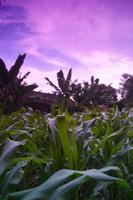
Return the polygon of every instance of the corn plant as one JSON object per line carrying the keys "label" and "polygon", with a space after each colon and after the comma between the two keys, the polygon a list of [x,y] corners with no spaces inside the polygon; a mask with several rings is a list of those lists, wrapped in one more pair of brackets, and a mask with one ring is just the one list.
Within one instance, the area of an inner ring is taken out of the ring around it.
{"label": "corn plant", "polygon": [[[15,141],[17,141],[26,140],[25,144],[22,149],[21,147],[17,153],[18,158],[14,159],[14,163],[16,163],[23,160],[24,159],[28,161],[29,163],[25,168],[26,173],[25,173],[22,185],[27,185],[27,178],[28,180],[28,184],[29,186],[33,186],[37,185],[40,179],[44,180],[45,171],[43,170],[47,162],[48,158],[48,151],[49,147],[47,139],[48,135],[47,134],[47,126],[46,121],[42,115],[38,112],[34,112],[30,109],[26,109],[22,108],[21,110],[7,115],[1,115],[0,120],[0,139],[1,147],[5,140],[9,138]],[[32,178],[33,173],[37,173],[36,178]]]}
{"label": "corn plant", "polygon": [[24,162],[18,163],[14,166],[9,166],[13,155],[16,150],[20,145],[24,145],[25,141],[13,142],[15,141],[8,140],[5,145],[2,153],[0,159],[0,199],[2,200],[7,199],[8,195],[12,192],[14,192],[16,188],[23,176],[24,172],[23,168],[27,163],[23,161]]}
{"label": "corn plant", "polygon": [[[117,167],[111,166],[109,168],[105,168],[97,170],[96,169],[92,169],[85,171],[64,170],[64,169],[57,172],[53,175],[46,181],[42,184],[38,186],[37,187],[22,191],[13,193],[9,195],[9,200],[39,200],[43,199],[52,200],[77,200],[81,198],[77,195],[80,187],[87,182],[91,180],[96,181],[101,181],[106,185],[104,186],[109,185],[115,182],[119,185],[125,184],[125,181],[121,179],[107,175],[106,173],[110,171],[114,171],[119,170]],[[104,189],[104,188],[105,187],[101,188]]]}
{"label": "corn plant", "polygon": [[[83,140],[84,140],[86,136],[85,135],[86,133],[81,136],[83,138],[79,138],[78,134],[78,130],[75,128],[77,121],[75,120],[71,117],[67,115],[58,115],[57,117],[53,118],[49,118],[48,122],[49,126],[49,130],[50,146],[50,155],[53,161],[53,166],[55,171],[60,169],[64,167],[71,169],[76,169],[80,170],[85,169],[85,165],[86,161],[85,154],[83,146],[84,145]],[[88,125],[86,121],[86,123],[88,127],[92,125],[94,123],[88,122]],[[76,135],[75,133],[76,131]]]}
{"label": "corn plant", "polygon": [[[58,115],[53,118],[50,116],[43,116],[37,112],[33,113],[32,109],[21,109],[20,111],[6,115],[0,115],[0,127],[1,149],[5,140],[9,140],[5,148],[0,160],[0,185],[1,199],[28,200],[33,199],[40,200],[45,199],[50,200],[54,199],[71,200],[78,200],[82,199],[89,200],[95,200],[132,199],[133,193],[132,186],[133,188],[133,138],[133,110],[123,110],[120,112],[117,107],[116,110],[112,109],[105,113],[96,112],[80,113],[76,113],[71,116],[66,113],[62,115]],[[11,160],[12,154],[16,149],[18,146],[19,148],[15,154],[15,158]],[[8,185],[6,182],[6,177],[12,177],[7,179],[10,180]],[[12,188],[13,184],[14,182],[17,186]]]}
{"label": "corn plant", "polygon": [[26,190],[22,190],[18,192],[16,190],[19,183],[23,177],[24,173],[24,169],[23,169],[27,164],[23,158],[23,162],[18,162],[15,166],[14,163],[13,155],[18,147],[25,144],[25,141],[13,142],[15,141],[8,140],[5,145],[3,152],[0,158],[0,199],[3,200],[37,200],[45,199],[49,200],[64,199],[79,199],[78,194],[78,189],[85,183],[91,180],[101,181],[104,182],[109,185],[113,183],[111,182],[116,182],[116,183],[121,185],[122,183],[125,184],[124,180],[113,177],[106,174],[107,172],[120,170],[116,166],[111,166],[106,168],[98,169],[100,170],[93,169],[85,171],[62,170],[61,170],[53,175],[47,180],[42,184],[34,188],[31,188]]}

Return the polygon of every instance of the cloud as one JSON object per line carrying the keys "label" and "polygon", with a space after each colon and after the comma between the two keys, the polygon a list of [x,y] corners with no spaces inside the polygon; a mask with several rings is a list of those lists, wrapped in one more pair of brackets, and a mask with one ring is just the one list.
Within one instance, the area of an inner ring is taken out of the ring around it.
{"label": "cloud", "polygon": [[21,71],[23,76],[25,74],[29,71],[31,72],[27,78],[25,80],[28,84],[37,83],[38,86],[39,84],[39,87],[35,90],[39,91],[48,92],[52,92],[53,90],[51,86],[49,86],[44,78],[47,77],[56,84],[57,84],[57,82],[56,75],[57,71],[47,72],[40,70],[30,66],[26,66],[28,67],[23,67]]}
{"label": "cloud", "polygon": [[20,23],[20,21],[13,19],[2,18],[1,13],[0,16],[0,25],[5,25],[17,23]]}
{"label": "cloud", "polygon": [[[112,57],[106,53],[103,54],[99,52],[96,52],[92,54],[94,55],[86,56],[78,55],[78,58],[81,62],[81,66],[78,67],[72,71],[72,81],[73,81],[78,78],[79,82],[86,81],[90,82],[90,79],[93,74],[95,78],[100,78],[100,83],[111,84],[112,82],[112,86],[118,89],[119,87],[120,80],[123,73],[128,73],[132,74],[132,69],[129,67],[133,65],[133,61],[126,58],[119,57],[119,59],[113,55],[112,56]],[[31,71],[31,73],[27,79],[27,81],[30,85],[34,80],[39,86],[40,87],[36,90],[41,90],[45,92],[49,92],[54,90],[48,85],[47,85],[45,79],[44,81],[44,77],[48,77],[53,82],[57,85],[57,78],[56,73],[57,75],[57,70],[49,72],[44,70],[43,71],[33,67],[29,66],[30,67],[26,67],[22,68],[22,70],[23,74],[27,72],[27,71]],[[68,68],[64,68],[63,73],[64,71],[65,76],[66,76],[68,72]],[[103,69],[103,64],[104,66],[106,65],[108,67],[104,68]],[[104,59],[99,59],[102,58]]]}
{"label": "cloud", "polygon": [[[110,17],[105,17],[106,13],[107,14],[102,6],[98,6],[90,1],[83,1],[81,4],[80,1],[67,1],[69,2],[63,1],[61,4],[61,1],[52,1],[40,0],[39,2],[34,0],[27,3],[26,1],[21,2],[10,0],[10,4],[21,7],[25,10],[25,17],[24,22],[27,27],[29,27],[32,32],[36,32],[36,35],[32,34],[29,35],[30,37],[29,42],[31,47],[35,48],[35,44],[37,49],[43,46],[46,46],[50,48],[56,48],[66,53],[76,50],[77,48],[81,51],[87,51],[100,45],[103,40],[106,41],[106,38],[109,34],[111,30],[111,25],[112,23]],[[22,43],[27,41],[27,34],[22,39]],[[35,40],[35,37],[38,38],[37,42],[33,44],[33,40]],[[92,4],[96,5],[96,8],[94,9]],[[109,16],[109,10],[108,13]]]}
{"label": "cloud", "polygon": [[[41,0],[38,1],[34,0],[27,2],[26,0],[22,1],[10,0],[10,2],[7,1],[7,3],[15,6],[22,7],[25,12],[25,17],[24,22],[26,27],[30,29],[31,33],[27,34],[22,33],[22,38],[20,39],[20,43],[21,47],[32,54],[40,54],[39,49],[45,47],[58,50],[63,53],[70,56],[77,51],[81,53],[89,53],[97,50],[117,53],[123,55],[127,54],[130,56],[132,52],[131,44],[130,40],[133,40],[132,32],[133,30],[133,25],[132,18],[129,18],[128,14],[121,13],[117,3],[114,1],[110,4],[106,2],[101,2],[100,4],[98,0],[90,0],[76,1],[72,0],[64,1],[57,0],[53,1]],[[127,46],[129,48],[127,51]]]}
{"label": "cloud", "polygon": [[92,52],[92,53],[88,55],[76,54],[74,55],[79,61],[83,67],[79,67],[79,69],[76,69],[76,73],[75,76],[78,75],[79,72],[80,76],[80,77],[84,77],[84,80],[89,80],[92,74],[93,75],[96,77],[94,78],[100,78],[101,83],[110,84],[112,83],[112,86],[116,88],[119,88],[119,85],[121,77],[123,73],[127,73],[132,74],[132,70],[131,66],[133,65],[133,60],[125,57],[120,56],[122,55],[117,55],[109,53],[96,51],[97,52]]}
{"label": "cloud", "polygon": [[[30,0],[27,4],[27,0],[20,1],[16,0],[5,1],[5,5],[8,5],[18,7],[23,14],[20,21],[20,15],[15,18],[10,19],[8,18],[2,18],[0,23],[11,24],[19,21],[24,24],[22,29],[17,29],[15,33],[19,34],[19,38],[14,45],[17,50],[27,52],[33,61],[32,63],[31,74],[29,80],[31,83],[34,79],[43,89],[43,78],[37,78],[42,76],[46,71],[50,71],[48,75],[52,75],[51,79],[56,80],[56,72],[57,66],[62,67],[66,74],[69,66],[73,67],[73,74],[74,78],[78,78],[81,80],[88,80],[91,75],[95,75],[96,77],[100,78],[101,82],[109,83],[113,82],[113,86],[118,87],[118,83],[122,73],[132,73],[131,68],[133,63],[132,56],[133,51],[132,44],[133,39],[132,32],[133,31],[132,10],[129,5],[129,12],[120,9],[119,4],[114,1],[108,2],[110,1],[86,0],[81,1],[79,0],[67,0],[69,1],[61,0],[50,1],[44,0]],[[42,69],[37,69],[38,65],[34,63],[34,57],[40,61],[47,63],[46,68],[48,69],[43,69],[43,64],[40,68]],[[49,51],[53,49],[61,53],[57,57],[52,50],[50,55],[46,55],[45,48],[49,49]],[[125,9],[125,4],[122,3],[121,8]],[[78,63],[71,62],[70,66],[70,60],[74,60]],[[52,65],[56,67],[52,70]]]}
{"label": "cloud", "polygon": [[[24,24],[35,34],[23,35],[21,44],[27,41],[27,45],[34,49],[38,49],[41,47],[55,48],[67,54],[77,50],[81,52],[89,52],[97,50],[95,49],[104,50],[110,50],[113,46],[113,48],[118,50],[118,46],[123,43],[123,37],[130,36],[132,39],[131,31],[133,28],[132,18],[129,18],[127,14],[124,19],[124,14],[118,17],[120,11],[115,9],[116,6],[113,0],[112,2],[113,8],[109,7],[107,3],[101,2],[99,5],[98,0],[90,0],[76,1],[72,0],[64,1],[57,0],[53,1],[41,0],[38,1],[34,0],[26,2],[26,0],[20,1],[15,0],[11,0],[6,3],[18,7],[16,6],[23,8],[25,15]],[[118,40],[118,45],[117,44],[116,40]],[[130,42],[126,40],[126,42]]]}

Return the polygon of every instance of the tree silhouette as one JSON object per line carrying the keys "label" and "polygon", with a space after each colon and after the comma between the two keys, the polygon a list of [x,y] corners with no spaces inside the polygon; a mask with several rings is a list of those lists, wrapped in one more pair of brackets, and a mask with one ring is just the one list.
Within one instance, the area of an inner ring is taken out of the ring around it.
{"label": "tree silhouette", "polygon": [[112,103],[117,101],[117,96],[116,91],[111,85],[99,84],[99,78],[95,79],[94,76],[91,76],[91,80],[90,83],[86,82],[83,82],[83,84],[79,83],[72,83],[72,85],[73,99],[78,103],[77,106],[80,107],[87,107],[89,108],[94,107],[98,105],[104,105],[108,106],[112,104]]}
{"label": "tree silhouette", "polygon": [[129,106],[133,106],[133,75],[131,75],[126,73],[122,75],[122,79],[120,85],[121,86],[119,90],[119,92],[121,95],[123,104],[125,104]]}
{"label": "tree silhouette", "polygon": [[53,83],[51,82],[49,78],[45,77],[45,78],[50,86],[51,86],[55,89],[55,93],[57,94],[60,105],[62,108],[62,112],[64,112],[68,105],[68,102],[70,98],[72,92],[71,89],[71,83],[72,69],[69,69],[69,71],[67,75],[66,79],[65,79],[63,71],[61,69],[58,73],[57,71],[57,76],[58,86],[57,86]]}
{"label": "tree silhouette", "polygon": [[15,62],[15,64],[11,67],[9,71],[8,71],[6,66],[3,60],[1,58],[0,61],[0,102],[3,107],[8,111],[8,109],[14,109],[20,106],[24,103],[25,97],[28,93],[38,87],[36,84],[27,85],[24,81],[24,80],[29,74],[29,72],[25,74],[22,78],[20,77],[18,77],[20,70],[21,67],[24,61],[26,54],[22,55],[19,55]]}

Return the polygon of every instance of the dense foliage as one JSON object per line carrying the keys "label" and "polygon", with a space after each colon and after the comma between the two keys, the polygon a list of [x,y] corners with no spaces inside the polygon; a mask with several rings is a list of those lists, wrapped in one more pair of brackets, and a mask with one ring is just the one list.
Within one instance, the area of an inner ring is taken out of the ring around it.
{"label": "dense foliage", "polygon": [[24,61],[26,54],[22,55],[19,55],[17,59],[14,64],[8,72],[6,65],[2,59],[0,59],[0,104],[3,109],[7,112],[15,110],[20,107],[25,103],[25,95],[29,93],[31,91],[38,87],[36,84],[27,85],[27,84],[23,82],[26,77],[28,76],[29,72],[27,73],[22,77],[18,77],[19,73],[20,73],[20,69]]}
{"label": "dense foliage", "polygon": [[34,112],[30,109],[21,109],[20,111],[6,115],[1,114],[0,119],[0,135],[1,139],[0,148],[1,152],[0,163],[0,198],[3,200],[13,199],[14,200],[39,200],[46,199],[53,200],[57,199],[68,200],[78,200],[82,199],[89,200],[97,200],[108,199],[112,200],[117,199],[132,199],[133,195],[132,187],[133,187],[132,169],[133,155],[133,142],[132,138],[133,132],[133,110],[123,110],[120,112],[118,108],[109,110],[105,113],[102,113],[93,111],[84,113],[76,113],[73,115],[65,114],[52,117],[51,114],[44,116],[38,112]]}
{"label": "dense foliage", "polygon": [[133,105],[133,75],[127,74],[123,74],[122,77],[121,84],[120,82],[121,87],[120,87],[119,91],[121,95],[123,104],[129,107],[132,107]]}
{"label": "dense foliage", "polygon": [[99,79],[94,79],[93,75],[91,78],[91,82],[90,83],[86,82],[83,82],[83,84],[79,83],[72,83],[71,88],[72,86],[72,90],[73,98],[77,103],[77,107],[78,109],[86,107],[87,108],[93,108],[99,105],[104,105],[108,107],[114,105],[112,104],[117,102],[117,94],[115,89],[110,85],[101,84],[99,83]]}
{"label": "dense foliage", "polygon": [[[98,106],[103,105],[107,106],[108,107],[112,106],[113,104],[117,102],[117,94],[116,89],[114,89],[111,85],[99,84],[99,79],[94,79],[93,75],[91,78],[90,84],[89,82],[77,83],[76,79],[73,83],[71,79],[72,73],[72,69],[69,70],[66,80],[64,77],[64,74],[62,70],[57,73],[57,75],[58,87],[47,78],[45,78],[48,82],[49,85],[53,87],[58,98],[58,107],[61,108],[61,109],[63,113],[66,109],[70,110],[69,108],[73,106],[75,111],[80,111],[86,109],[91,109]],[[72,101],[73,99],[73,105],[72,103],[71,99]]]}
{"label": "dense foliage", "polygon": [[72,94],[71,82],[72,70],[73,69],[70,69],[66,78],[65,80],[64,74],[62,70],[60,70],[57,74],[58,87],[47,78],[47,77],[45,78],[50,86],[52,86],[55,90],[55,94],[56,94],[58,98],[57,97],[58,101],[57,104],[58,106],[61,110],[61,112],[64,112],[68,106],[69,102],[70,102],[70,98]]}
{"label": "dense foliage", "polygon": [[[31,105],[34,109],[38,108],[42,108],[42,106],[47,107],[47,106],[50,108],[44,108],[43,111],[48,111],[54,107],[54,113],[62,113],[67,110],[71,112],[78,111],[82,111],[102,107],[109,108],[115,105],[113,104],[118,104],[120,108],[124,107],[125,105],[128,107],[132,107],[132,102],[133,98],[132,94],[133,82],[133,76],[128,74],[123,74],[123,78],[120,84],[119,92],[122,98],[118,101],[117,96],[117,90],[110,85],[106,85],[100,82],[99,78],[95,79],[92,75],[90,81],[83,81],[83,83],[78,83],[77,80],[72,81],[72,69],[70,69],[65,79],[63,71],[61,69],[57,74],[57,78],[58,86],[55,85],[49,78],[45,78],[48,84],[54,88],[54,94],[49,94],[49,100],[46,98],[48,97],[46,93],[33,92],[33,90],[37,88],[36,84],[27,85],[24,81],[30,72],[26,73],[22,78],[20,75],[20,69],[24,61],[26,54],[23,55],[19,55],[13,66],[8,70],[3,60],[0,58],[0,105],[4,112],[6,113],[17,110],[23,106]],[[29,98],[30,100],[33,98],[32,102],[29,102]],[[42,94],[45,96],[42,99]],[[55,112],[56,108],[58,111]]]}
{"label": "dense foliage", "polygon": [[[90,82],[77,83],[77,81],[72,82],[71,78],[72,74],[72,70],[70,69],[66,78],[62,70],[57,73],[58,87],[47,78],[47,82],[54,88],[57,102],[51,109],[51,113],[44,113],[25,106],[26,97],[31,91],[37,87],[36,84],[26,85],[23,81],[29,73],[22,77],[18,77],[20,69],[24,61],[25,54],[19,56],[9,71],[2,60],[0,60],[0,105],[1,103],[0,115],[0,200],[95,200],[112,200],[116,199],[123,200],[133,200],[133,157],[133,115],[132,102],[133,75],[124,74],[121,86],[119,91],[122,97],[121,101],[126,107],[119,111],[117,105],[117,97],[116,90],[110,85],[100,84],[99,79],[95,79],[92,75]],[[74,112],[69,112],[70,104]]]}

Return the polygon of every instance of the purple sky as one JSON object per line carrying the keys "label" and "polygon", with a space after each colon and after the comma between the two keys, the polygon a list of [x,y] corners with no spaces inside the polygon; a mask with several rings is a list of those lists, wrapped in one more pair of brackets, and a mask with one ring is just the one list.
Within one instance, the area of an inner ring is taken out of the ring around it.
{"label": "purple sky", "polygon": [[101,81],[107,84],[114,83],[111,85],[118,88],[121,76],[124,73],[128,73],[132,74],[133,58],[133,0],[28,0],[5,0],[0,7],[0,55],[10,67],[15,60],[18,54],[26,52],[27,56],[24,64],[22,68],[23,73],[30,71],[32,72],[27,79],[28,83],[38,82],[40,90],[48,91],[50,87],[46,83],[44,79],[46,76],[56,83],[56,74],[61,68],[66,73],[71,66],[73,69],[73,79],[85,80],[89,81],[92,74]]}

